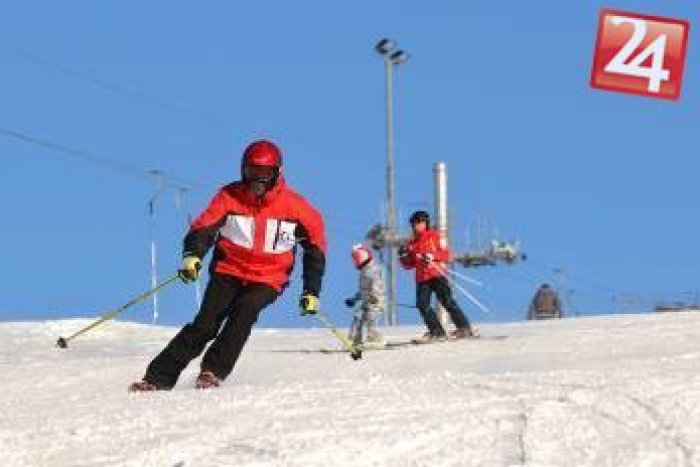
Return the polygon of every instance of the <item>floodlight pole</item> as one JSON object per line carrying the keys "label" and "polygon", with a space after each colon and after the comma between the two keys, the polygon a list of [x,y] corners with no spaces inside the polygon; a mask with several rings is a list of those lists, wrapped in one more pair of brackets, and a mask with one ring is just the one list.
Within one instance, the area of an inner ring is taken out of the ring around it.
{"label": "floodlight pole", "polygon": [[396,48],[396,44],[388,39],[382,39],[376,44],[375,49],[383,58],[385,66],[386,122],[386,177],[387,199],[386,228],[387,236],[385,246],[387,250],[387,325],[397,325],[396,284],[396,274],[398,269],[397,252],[398,235],[396,217],[395,188],[393,108],[393,68],[407,60],[408,56],[404,51]]}
{"label": "floodlight pole", "polygon": [[394,240],[397,235],[395,195],[395,190],[393,128],[393,71],[394,63],[389,57],[385,57],[386,95],[386,174],[387,196],[387,227],[391,237],[387,245],[388,260],[387,264],[388,296],[387,308],[388,316],[388,325],[397,325],[396,289],[397,255],[396,246]]}

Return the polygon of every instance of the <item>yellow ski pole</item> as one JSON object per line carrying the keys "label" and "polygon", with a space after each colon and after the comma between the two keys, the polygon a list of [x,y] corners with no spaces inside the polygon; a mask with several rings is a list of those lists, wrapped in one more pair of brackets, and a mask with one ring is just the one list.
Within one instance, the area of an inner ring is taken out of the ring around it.
{"label": "yellow ski pole", "polygon": [[179,277],[175,274],[155,287],[139,295],[117,309],[110,311],[102,315],[94,322],[77,331],[67,338],[61,337],[57,340],[57,347],[62,348],[67,348],[69,341],[87,332],[105,322],[113,319],[121,313],[132,306],[150,297],[154,294],[176,281]]}
{"label": "yellow ski pole", "polygon": [[310,315],[314,316],[324,327],[330,330],[339,341],[344,349],[349,352],[352,359],[357,360],[362,358],[362,350],[356,346],[342,333],[335,327],[327,316],[319,311]]}

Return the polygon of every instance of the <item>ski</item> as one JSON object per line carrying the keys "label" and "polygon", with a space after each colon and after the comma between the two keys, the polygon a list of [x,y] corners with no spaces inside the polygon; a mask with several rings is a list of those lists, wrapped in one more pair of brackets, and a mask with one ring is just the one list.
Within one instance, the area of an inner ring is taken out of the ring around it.
{"label": "ski", "polygon": [[438,344],[443,344],[459,342],[471,342],[491,340],[502,340],[509,337],[505,335],[494,335],[490,336],[484,336],[464,338],[452,338],[432,339],[428,340],[420,338],[416,338],[405,341],[388,342],[387,347],[397,347],[416,346]]}
{"label": "ski", "polygon": [[[389,341],[382,347],[368,347],[362,348],[362,352],[368,352],[394,350],[409,347],[416,347],[424,345],[437,344],[446,344],[459,342],[494,341],[499,341],[509,338],[505,335],[492,335],[490,336],[483,336],[471,338],[434,340],[431,341],[419,342],[418,338],[404,341]],[[349,351],[343,348],[319,348],[315,349],[296,349],[274,350],[272,352],[291,353],[316,354],[334,354],[349,353]]]}

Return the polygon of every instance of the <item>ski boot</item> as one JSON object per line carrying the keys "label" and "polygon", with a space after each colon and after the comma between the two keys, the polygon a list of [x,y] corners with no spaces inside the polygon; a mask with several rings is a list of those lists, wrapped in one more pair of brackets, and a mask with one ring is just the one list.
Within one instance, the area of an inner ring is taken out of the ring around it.
{"label": "ski boot", "polygon": [[209,371],[202,371],[197,378],[195,385],[196,389],[208,389],[218,387],[220,384],[220,380],[213,372]]}
{"label": "ski boot", "polygon": [[411,342],[415,344],[425,344],[445,341],[448,340],[448,336],[446,334],[437,332],[432,332],[428,331],[422,336],[418,338],[411,339]]}
{"label": "ski boot", "polygon": [[145,380],[138,381],[133,383],[129,386],[128,391],[132,393],[141,392],[152,392],[160,390],[155,384],[151,383],[144,379]]}
{"label": "ski boot", "polygon": [[452,339],[459,339],[476,338],[480,336],[476,333],[469,327],[464,327],[462,328],[458,328],[450,333],[449,338]]}

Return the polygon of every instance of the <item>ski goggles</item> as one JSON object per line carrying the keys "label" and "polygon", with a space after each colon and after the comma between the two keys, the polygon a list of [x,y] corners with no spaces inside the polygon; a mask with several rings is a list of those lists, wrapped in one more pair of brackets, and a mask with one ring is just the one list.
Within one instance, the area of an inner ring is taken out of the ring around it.
{"label": "ski goggles", "polygon": [[246,179],[251,180],[267,181],[271,180],[276,177],[279,172],[279,168],[270,166],[246,165],[244,168],[244,175]]}

